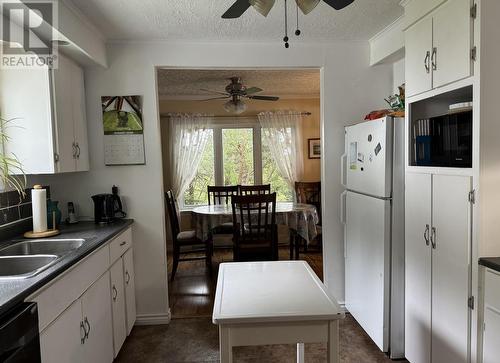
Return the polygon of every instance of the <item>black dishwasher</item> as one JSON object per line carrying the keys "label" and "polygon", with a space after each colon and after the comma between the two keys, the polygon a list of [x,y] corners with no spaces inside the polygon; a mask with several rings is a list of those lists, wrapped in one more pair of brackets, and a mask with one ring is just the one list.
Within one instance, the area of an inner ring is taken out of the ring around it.
{"label": "black dishwasher", "polygon": [[40,351],[37,303],[22,303],[0,319],[0,362],[10,363],[27,362],[34,363],[41,362]]}

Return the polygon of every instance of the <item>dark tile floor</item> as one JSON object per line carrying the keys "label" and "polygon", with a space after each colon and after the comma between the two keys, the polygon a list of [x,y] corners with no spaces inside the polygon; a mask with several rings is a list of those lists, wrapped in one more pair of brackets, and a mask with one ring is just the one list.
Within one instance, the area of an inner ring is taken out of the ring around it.
{"label": "dark tile floor", "polygon": [[[169,283],[169,301],[173,319],[169,325],[153,326],[136,326],[127,339],[115,363],[134,363],[141,362],[154,363],[201,362],[218,362],[218,331],[216,326],[211,323],[211,318],[217,273],[219,263],[232,260],[232,250],[215,250],[212,272],[210,276],[203,262],[185,262],[180,264],[174,281]],[[347,314],[345,319],[340,322],[341,361],[347,363],[377,363],[391,361],[376,346],[352,317]],[[296,362],[296,345],[276,345],[274,346],[244,347],[234,347],[234,362],[278,362]],[[326,344],[306,344],[306,362],[326,362]],[[313,249],[299,256],[308,262],[321,279],[322,277],[322,252]],[[289,259],[288,248],[279,248],[280,260]],[[172,265],[170,259],[168,265]]]}
{"label": "dark tile floor", "polygon": [[[218,362],[218,334],[217,327],[211,323],[210,318],[194,318],[190,319],[173,319],[169,325],[155,326],[141,326],[135,327],[125,343],[115,363],[134,363],[141,362],[154,363],[201,362]],[[380,351],[351,316],[347,314],[340,327],[341,362],[350,363],[369,363],[390,362],[391,360]],[[237,347],[233,349],[235,363],[266,362],[295,362],[296,347],[292,345],[276,345],[274,346],[244,347]],[[306,363],[326,362],[326,346],[322,344],[306,344]]]}

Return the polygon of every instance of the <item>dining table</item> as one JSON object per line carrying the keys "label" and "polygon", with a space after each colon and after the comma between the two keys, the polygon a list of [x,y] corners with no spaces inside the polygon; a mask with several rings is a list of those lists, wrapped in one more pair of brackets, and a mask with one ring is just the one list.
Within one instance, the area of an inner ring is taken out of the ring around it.
{"label": "dining table", "polygon": [[[286,225],[291,230],[295,232],[309,244],[318,235],[317,224],[320,222],[318,212],[315,205],[291,202],[276,202],[276,224],[281,225]],[[211,232],[214,228],[222,225],[226,223],[231,223],[233,219],[232,206],[229,204],[218,204],[214,205],[206,205],[198,206],[192,209],[192,224],[198,238],[205,240],[211,237]]]}

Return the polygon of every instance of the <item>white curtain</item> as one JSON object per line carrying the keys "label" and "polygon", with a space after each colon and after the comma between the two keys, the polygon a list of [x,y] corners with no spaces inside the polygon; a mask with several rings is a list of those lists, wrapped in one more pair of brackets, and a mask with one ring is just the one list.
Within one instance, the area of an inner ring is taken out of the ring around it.
{"label": "white curtain", "polygon": [[301,127],[302,115],[295,111],[281,111],[277,112],[261,112],[258,117],[262,130],[263,141],[268,144],[272,156],[276,163],[281,176],[285,179],[293,190],[295,182],[301,180],[303,173],[303,151],[301,133]]}
{"label": "white curtain", "polygon": [[210,131],[208,127],[214,117],[200,114],[169,114],[170,124],[170,140],[171,150],[170,154],[172,179],[172,189],[175,195],[176,199],[183,195],[195,176],[209,137]]}

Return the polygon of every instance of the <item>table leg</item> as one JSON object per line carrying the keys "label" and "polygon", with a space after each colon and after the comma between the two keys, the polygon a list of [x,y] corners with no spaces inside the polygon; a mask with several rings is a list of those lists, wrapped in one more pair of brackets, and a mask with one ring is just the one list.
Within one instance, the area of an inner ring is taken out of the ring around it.
{"label": "table leg", "polygon": [[290,228],[289,233],[289,240],[290,256],[290,260],[293,260],[294,244],[294,230],[293,232]]}
{"label": "table leg", "polygon": [[220,325],[219,328],[219,335],[220,357],[220,362],[223,363],[232,363],[232,348],[230,339],[229,330],[228,328]]}
{"label": "table leg", "polygon": [[305,356],[304,347],[304,343],[297,343],[297,363],[305,363]]}
{"label": "table leg", "polygon": [[327,361],[329,363],[340,363],[340,353],[339,330],[339,324],[338,320],[334,320],[329,322],[328,333],[328,338]]}

